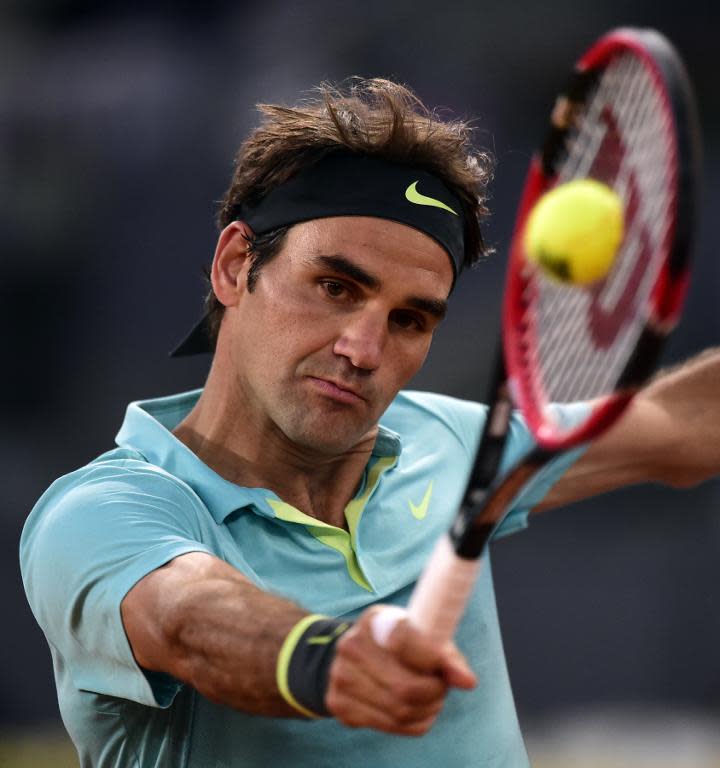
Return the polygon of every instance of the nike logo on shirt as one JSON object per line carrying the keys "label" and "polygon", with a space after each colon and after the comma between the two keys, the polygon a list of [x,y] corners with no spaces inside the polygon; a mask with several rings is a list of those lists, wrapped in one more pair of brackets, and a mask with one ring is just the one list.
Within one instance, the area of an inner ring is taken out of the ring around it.
{"label": "nike logo on shirt", "polygon": [[416,519],[420,520],[424,519],[427,513],[433,489],[433,481],[430,481],[426,491],[419,505],[415,505],[412,501],[408,500],[409,507],[412,514]]}

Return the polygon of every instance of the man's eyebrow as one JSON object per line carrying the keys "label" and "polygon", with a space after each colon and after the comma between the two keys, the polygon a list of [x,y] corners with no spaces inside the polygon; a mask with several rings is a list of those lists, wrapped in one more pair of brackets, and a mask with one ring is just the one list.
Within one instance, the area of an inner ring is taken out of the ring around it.
{"label": "man's eyebrow", "polygon": [[335,255],[331,256],[325,255],[320,255],[316,260],[328,268],[336,272],[344,275],[352,279],[358,283],[370,289],[376,290],[381,287],[381,283],[379,279],[343,256]]}
{"label": "man's eyebrow", "polygon": [[447,313],[448,305],[447,301],[438,299],[433,299],[422,297],[411,297],[407,302],[409,306],[431,315],[441,321]]}
{"label": "man's eyebrow", "polygon": [[[347,276],[362,285],[372,290],[378,290],[381,286],[381,281],[375,276],[343,256],[337,255],[321,255],[316,257],[316,260],[327,268],[337,273]],[[440,320],[446,315],[448,306],[447,301],[439,299],[418,296],[414,296],[407,299],[408,306],[428,314]]]}

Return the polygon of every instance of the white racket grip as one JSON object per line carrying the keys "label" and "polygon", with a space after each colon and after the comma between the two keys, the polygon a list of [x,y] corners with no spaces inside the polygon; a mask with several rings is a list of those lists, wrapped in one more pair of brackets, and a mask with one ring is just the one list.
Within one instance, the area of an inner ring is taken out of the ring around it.
{"label": "white racket grip", "polygon": [[451,641],[463,613],[480,568],[481,558],[466,560],[455,553],[448,535],[444,534],[438,541],[428,562],[413,592],[408,607],[408,616],[411,624],[440,642]]}
{"label": "white racket grip", "polygon": [[399,621],[407,618],[407,613],[406,609],[396,606],[384,606],[372,617],[371,626],[372,635],[376,643],[382,647],[386,646],[391,635]]}

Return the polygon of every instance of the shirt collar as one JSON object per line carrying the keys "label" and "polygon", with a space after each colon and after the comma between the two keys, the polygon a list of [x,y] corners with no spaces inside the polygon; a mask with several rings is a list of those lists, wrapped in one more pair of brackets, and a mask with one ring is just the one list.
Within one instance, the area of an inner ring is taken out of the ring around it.
{"label": "shirt collar", "polygon": [[[268,497],[278,499],[277,494],[264,488],[247,488],[226,480],[201,461],[193,452],[173,435],[172,431],[185,417],[197,402],[202,389],[165,397],[133,402],[128,405],[123,423],[116,437],[117,446],[139,452],[148,462],[165,470],[191,487],[204,503],[218,524],[222,523],[228,515],[239,509],[250,506],[263,514],[275,516],[267,501]],[[399,456],[401,451],[400,435],[380,425],[372,453],[372,457]]]}

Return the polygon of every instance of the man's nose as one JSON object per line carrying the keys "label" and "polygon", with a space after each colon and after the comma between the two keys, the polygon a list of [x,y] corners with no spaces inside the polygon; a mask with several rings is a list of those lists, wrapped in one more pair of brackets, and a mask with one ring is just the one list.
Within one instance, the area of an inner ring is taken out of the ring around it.
{"label": "man's nose", "polygon": [[356,368],[371,371],[376,370],[380,365],[387,341],[388,329],[387,317],[383,314],[364,311],[352,315],[344,325],[333,349],[335,354],[345,357]]}

